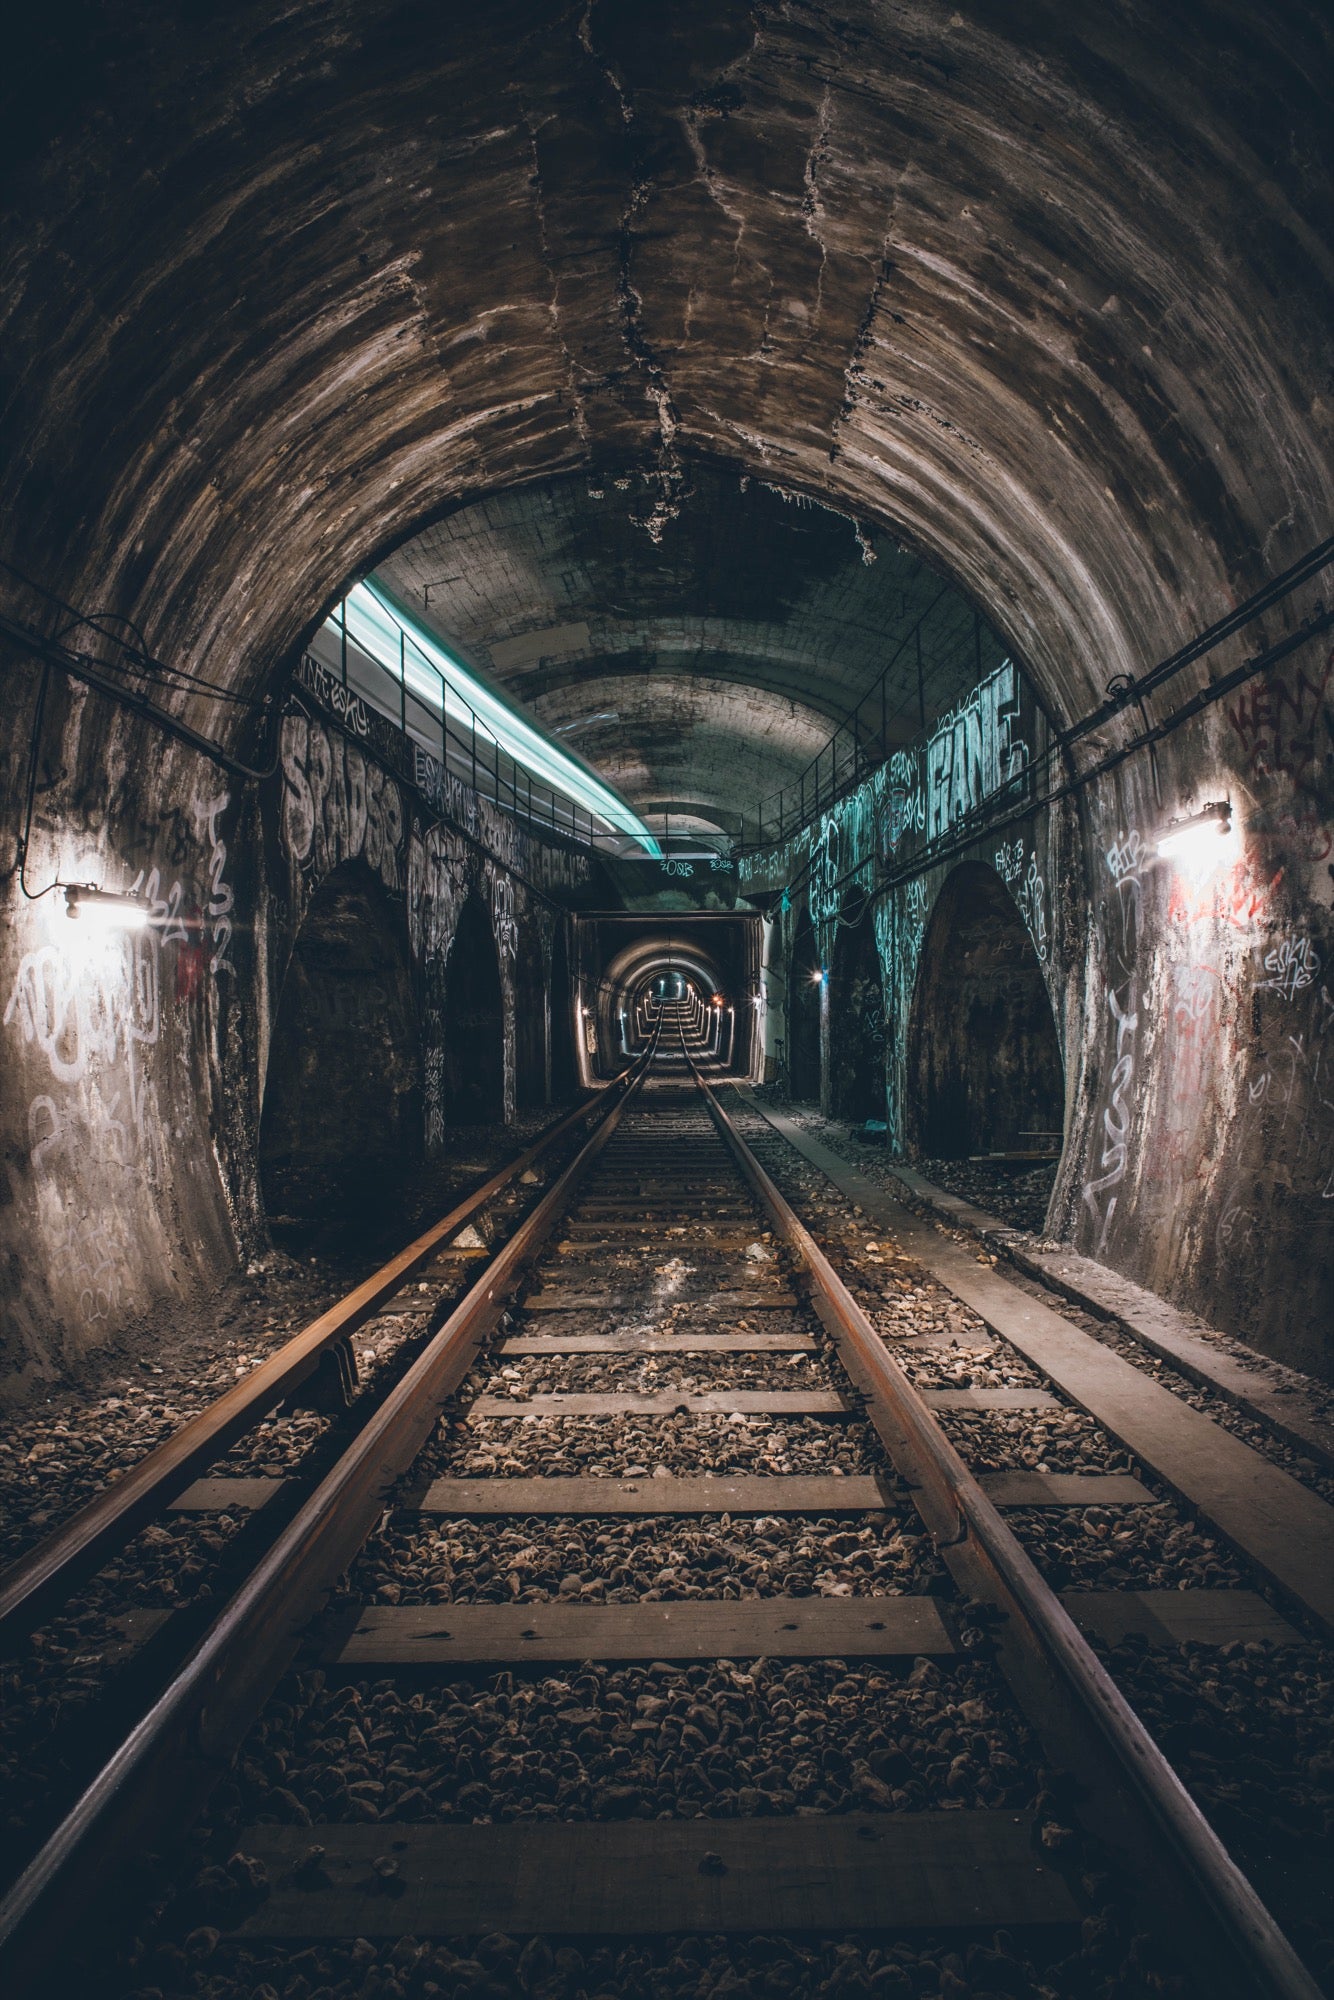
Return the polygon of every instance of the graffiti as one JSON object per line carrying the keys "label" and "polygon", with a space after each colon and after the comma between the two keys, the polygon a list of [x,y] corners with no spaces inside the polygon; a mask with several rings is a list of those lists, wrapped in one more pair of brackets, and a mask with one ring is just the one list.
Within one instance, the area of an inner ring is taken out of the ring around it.
{"label": "graffiti", "polygon": [[1281,867],[1268,878],[1257,873],[1249,857],[1245,857],[1215,878],[1198,878],[1180,870],[1174,874],[1167,913],[1169,922],[1189,927],[1208,922],[1221,922],[1237,929],[1252,929],[1267,913],[1270,901],[1285,876]]}
{"label": "graffiti", "polygon": [[668,876],[680,878],[692,878],[694,873],[694,867],[692,863],[678,860],[665,860],[660,864],[663,873]]}
{"label": "graffiti", "polygon": [[405,826],[402,795],[395,780],[351,743],[313,719],[291,714],[283,722],[281,759],[284,781],[282,823],[284,838],[293,861],[319,878],[343,861],[363,856],[390,890],[401,887],[399,854]]}
{"label": "graffiti", "polygon": [[842,830],[838,814],[829,814],[822,820],[818,832],[812,835],[807,898],[809,915],[817,933],[836,920],[840,901],[839,875],[842,844]]}
{"label": "graffiti", "polygon": [[414,833],[409,843],[407,876],[409,932],[414,954],[422,961],[447,958],[471,879],[469,849],[463,838],[437,826],[422,837]]}
{"label": "graffiti", "polygon": [[912,989],[924,939],[928,900],[926,883],[918,877],[906,885],[903,898],[904,916],[904,931],[901,943],[901,960],[907,991]]}
{"label": "graffiti", "polygon": [[507,960],[511,965],[517,956],[518,938],[518,926],[515,914],[515,893],[513,879],[487,863],[485,871],[491,907],[494,935],[503,973]]}
{"label": "graffiti", "polygon": [[924,940],[928,898],[925,882],[916,877],[896,893],[878,899],[873,906],[876,948],[881,972],[886,1050],[884,1069],[886,1101],[887,1141],[892,1150],[902,1151],[906,1142],[906,1039],[901,1029],[908,1016],[919,961]]}
{"label": "graffiti", "polygon": [[1025,869],[1025,849],[1021,839],[1003,844],[994,855],[996,869],[1011,890],[1027,928],[1040,964],[1047,967],[1049,951],[1045,885],[1038,869],[1036,853],[1029,855]]}
{"label": "graffiti", "polygon": [[1028,746],[1015,732],[1019,724],[1019,679],[1014,663],[1007,661],[936,726],[929,737],[926,752],[926,837],[933,840],[977,810],[982,803],[1023,776],[1029,760]]}
{"label": "graffiti", "polygon": [[214,975],[235,972],[229,956],[233,928],[231,913],[234,907],[234,890],[223,880],[227,857],[227,847],[220,837],[219,820],[230,804],[230,794],[225,792],[199,809],[210,849],[208,865],[210,889],[208,912],[213,948],[208,970]]}
{"label": "graffiti", "polygon": [[435,812],[448,816],[459,826],[475,837],[477,833],[477,797],[456,775],[448,770],[441,760],[417,745],[413,754],[413,781],[416,789]]}
{"label": "graffiti", "polygon": [[[1138,1026],[1133,980],[1127,988],[1124,1007],[1115,988],[1109,990],[1106,1000],[1115,1025],[1114,1051],[1115,1059],[1102,1118],[1104,1140],[1099,1163],[1104,1172],[1083,1185],[1082,1198],[1098,1228],[1094,1255],[1103,1254],[1119,1198],[1115,1191],[1126,1178],[1130,1116],[1125,1099],[1135,1073],[1134,1040]],[[1103,1195],[1110,1195],[1103,1207]]]}
{"label": "graffiti", "polygon": [[32,950],[23,957],[2,1019],[5,1026],[17,1025],[25,1043],[37,1046],[54,1081],[71,1086],[84,1081],[94,1063],[111,1069],[140,1044],[157,1042],[159,1027],[158,945],[150,929],[106,940],[106,947],[85,965],[77,965],[61,946],[49,945]]}
{"label": "graffiti", "polygon": [[365,739],[370,734],[370,714],[362,698],[343,684],[340,678],[307,653],[302,658],[294,678],[312,694],[343,727]]}
{"label": "graffiti", "polygon": [[592,865],[590,857],[583,852],[553,847],[530,841],[527,845],[527,859],[525,871],[536,885],[547,890],[571,890],[586,887],[592,880]]}
{"label": "graffiti", "polygon": [[1283,939],[1264,956],[1263,964],[1270,977],[1257,983],[1259,990],[1275,990],[1289,1003],[1298,992],[1313,984],[1321,969],[1322,961],[1308,938],[1291,935]]}
{"label": "graffiti", "polygon": [[1326,737],[1331,733],[1325,702],[1334,670],[1334,650],[1330,651],[1313,678],[1303,667],[1292,678],[1269,677],[1243,691],[1234,704],[1223,703],[1226,718],[1243,748],[1252,777],[1287,776],[1298,790],[1316,790],[1323,764],[1320,724],[1323,715]]}
{"label": "graffiti", "polygon": [[1133,970],[1138,948],[1143,901],[1143,871],[1151,861],[1151,853],[1138,828],[1123,832],[1104,853],[1104,859],[1115,886],[1117,925],[1110,942],[1114,957],[1124,972]]}
{"label": "graffiti", "polygon": [[923,832],[926,825],[926,803],[922,783],[919,752],[915,749],[894,751],[888,763],[883,823],[883,853],[887,860],[894,856],[905,837]]}
{"label": "graffiti", "polygon": [[426,1059],[422,1065],[422,1111],[424,1115],[424,1133],[427,1154],[438,1154],[444,1145],[444,1027],[437,1014],[426,1019]]}
{"label": "graffiti", "polygon": [[83,1222],[72,1211],[67,1217],[63,1241],[59,1245],[58,1255],[78,1294],[80,1314],[87,1325],[108,1321],[120,1302],[121,1277],[118,1257],[104,1227],[92,1217]]}
{"label": "graffiti", "polygon": [[[90,1166],[132,1171],[152,1185],[161,1172],[163,1139],[154,1085],[146,1070],[146,1051],[158,1043],[161,1031],[161,937],[156,925],[137,931],[36,947],[21,958],[2,1019],[39,1058],[52,1087],[35,1091],[27,1106],[28,1153],[38,1200],[55,1202],[63,1218],[62,1273],[74,1289],[85,1324],[109,1319],[121,1298],[121,1273],[105,1218],[82,1212],[68,1185]],[[165,910],[155,870],[146,889],[156,910]]]}

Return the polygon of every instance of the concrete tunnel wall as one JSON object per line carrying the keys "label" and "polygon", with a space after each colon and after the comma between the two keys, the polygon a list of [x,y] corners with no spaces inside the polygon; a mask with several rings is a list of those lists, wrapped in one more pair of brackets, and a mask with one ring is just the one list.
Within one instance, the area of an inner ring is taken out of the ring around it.
{"label": "concrete tunnel wall", "polygon": [[[1330,522],[1324,45],[1315,8],[1190,5],[1089,10],[851,4],[844,8],[497,4],[453,41],[434,15],[368,0],[165,26],[154,8],[119,0],[71,64],[57,7],[27,29],[8,80],[0,496],[5,558],[79,606],[133,620],[154,656],[244,697],[260,696],[347,582],[428,519],[470,497],[584,467],[631,472],[655,491],[661,531],[697,458],[819,498],[902,538],[958,581],[1015,649],[1058,724],[1097,709],[1113,676],[1141,672],[1315,544]],[[1067,1060],[1069,1142],[1055,1212],[1083,1245],[1301,1361],[1330,1322],[1312,1244],[1327,1241],[1330,774],[1329,652],[1318,643],[1160,749],[1093,787],[1035,842],[1060,969],[1052,987]],[[1,1123],[6,1370],[19,1383],[77,1361],[89,1339],[128,1336],[226,1270],[258,1230],[251,1142],[277,981],[306,893],[259,792],[53,674],[29,872],[141,884],[168,907],[163,929],[77,965],[51,939],[51,904],[24,901],[7,851]],[[1244,812],[1244,842],[1223,909],[1193,904],[1141,860],[1154,825],[1223,788]],[[417,937],[457,895],[447,842],[406,823],[393,852]],[[11,727],[0,771],[8,827],[20,824],[38,657],[7,628]],[[155,696],[187,722],[259,757],[263,724],[187,681],[162,679]],[[1269,644],[1311,609],[1312,591],[1265,616]],[[1210,656],[1214,676],[1242,660],[1254,631]],[[1124,711],[1101,734],[1111,748],[1137,725]],[[428,1131],[433,1034],[425,1000]]]}
{"label": "concrete tunnel wall", "polygon": [[[1154,766],[1130,762],[1070,800],[1026,810],[998,831],[965,838],[952,857],[932,864],[927,843],[930,744],[913,745],[804,838],[749,862],[743,888],[788,891],[774,963],[793,964],[802,937],[816,936],[825,965],[833,957],[842,877],[871,889],[882,973],[886,1040],[885,1110],[890,1148],[909,1155],[922,1143],[922,1079],[913,1018],[941,969],[922,962],[940,900],[965,870],[983,868],[1013,901],[1047,988],[1064,1066],[1064,1146],[1047,1232],[1295,1365],[1329,1374],[1334,1273],[1334,999],[1327,969],[1334,954],[1334,786],[1331,782],[1334,656],[1324,634],[1166,739]],[[1202,873],[1157,855],[1157,835],[1169,822],[1218,797],[1231,799],[1234,830]],[[1041,717],[1030,711],[1025,759],[1040,761],[1047,733]],[[819,1075],[826,1110],[830,1077],[827,1030]],[[788,990],[805,995],[803,959]],[[917,853],[922,867],[893,885]]]}
{"label": "concrete tunnel wall", "polygon": [[[259,1161],[263,1090],[285,980],[301,976],[294,957],[307,913],[329,880],[362,879],[403,932],[411,953],[412,1033],[420,1048],[419,1129],[405,1137],[405,1153],[440,1154],[454,1127],[444,1055],[452,1039],[450,977],[456,934],[465,909],[483,910],[496,958],[503,1116],[515,1111],[515,1011],[547,1007],[548,985],[520,986],[519,963],[547,966],[560,910],[540,886],[567,892],[588,878],[588,858],[522,836],[513,822],[449,780],[432,806],[316,704],[294,702],[281,722],[276,770],[244,795],[194,751],[153,743],[154,769],[169,804],[157,819],[140,792],[130,821],[94,811],[74,824],[38,813],[26,872],[30,884],[88,879],[149,898],[157,921],[141,931],[82,936],[58,894],[18,906],[19,923],[6,934],[5,1084],[11,1122],[4,1173],[6,1234],[0,1396],[11,1400],[66,1372],[103,1343],[170,1338],[171,1317],[193,1293],[268,1246]],[[118,762],[144,732],[105,703],[93,721],[83,700],[47,725],[50,766],[85,753]],[[340,1104],[337,1066],[325,1064],[330,1118],[370,1115],[366,1106]],[[343,1025],[354,1042],[379,1033],[379,1024],[361,1017]],[[308,1162],[317,1173],[330,1167],[317,1143]],[[352,1052],[348,1078],[368,1059]]]}

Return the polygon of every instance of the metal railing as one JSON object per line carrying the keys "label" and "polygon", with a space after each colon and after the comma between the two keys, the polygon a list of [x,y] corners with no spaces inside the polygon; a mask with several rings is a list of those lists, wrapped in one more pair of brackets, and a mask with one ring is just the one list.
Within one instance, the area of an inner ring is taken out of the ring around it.
{"label": "metal railing", "polygon": [[[449,680],[400,625],[397,673],[359,645],[349,632],[341,603],[312,640],[306,659],[341,685],[348,707],[357,700],[397,727],[405,738],[476,795],[529,822],[535,829],[612,853],[620,851],[630,836],[606,827],[565,793],[541,780],[506,751],[455,682]],[[424,674],[435,682],[439,697],[423,698],[410,683]]]}
{"label": "metal railing", "polygon": [[[912,735],[927,726],[926,682],[928,669],[922,634],[931,616],[952,593],[952,587],[944,584],[897,646],[874,683],[837,726],[828,741],[795,780],[762,799],[752,815],[745,817],[736,847],[755,850],[773,846],[797,832],[853,790],[906,739],[890,729],[912,703],[901,694],[902,661],[906,652],[915,658],[915,713]],[[978,681],[985,673],[984,646],[993,651],[999,644],[976,612],[972,620],[973,663]]]}

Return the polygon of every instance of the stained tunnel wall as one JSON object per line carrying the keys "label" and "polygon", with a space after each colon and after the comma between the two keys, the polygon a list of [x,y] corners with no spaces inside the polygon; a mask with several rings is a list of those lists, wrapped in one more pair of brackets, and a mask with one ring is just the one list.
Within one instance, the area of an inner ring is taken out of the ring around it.
{"label": "stained tunnel wall", "polygon": [[[501,972],[516,961],[520,936],[551,922],[542,894],[577,895],[590,878],[587,857],[520,836],[513,823],[458,787],[427,804],[352,728],[297,702],[281,723],[275,771],[258,786],[241,788],[185,746],[170,746],[105,703],[67,702],[54,681],[36,763],[40,791],[26,873],[35,889],[59,875],[141,893],[155,917],[145,930],[80,937],[56,895],[18,904],[21,924],[6,931],[5,1077],[11,1121],[3,1161],[8,1258],[0,1267],[0,1397],[26,1397],[108,1344],[170,1340],[184,1301],[268,1247],[264,1161],[304,1154],[315,1178],[352,1167],[354,1146],[384,1160],[384,1126],[408,1156],[447,1152],[452,1142],[445,1077],[446,970],[461,911],[471,898]],[[492,1027],[513,1051],[514,977]],[[392,1059],[368,1029],[392,1015]],[[283,1078],[264,1129],[261,1082]],[[313,1088],[281,1101],[293,1065]],[[501,1092],[513,1081],[513,1058],[501,1049]],[[144,785],[159,782],[166,803],[150,808]],[[123,774],[107,805],[104,769]],[[98,803],[83,816],[69,804],[81,794]],[[49,1260],[31,1255],[34,1241],[56,1246]]]}
{"label": "stained tunnel wall", "polygon": [[1040,1137],[1060,1147],[1065,1127],[1063,1066],[1049,994],[1029,932],[999,875],[981,863],[963,863],[946,877],[924,938],[908,1032],[909,1122],[905,1135],[909,1148],[933,1157],[964,1158],[979,1154],[1033,1150]]}
{"label": "stained tunnel wall", "polygon": [[421,1157],[423,1146],[422,1059],[418,1013],[403,904],[393,908],[382,883],[361,858],[336,868],[313,894],[292,953],[271,1034],[260,1127],[261,1186],[269,1216],[316,1214],[332,1205],[341,1210],[393,1202],[395,1186]]}
{"label": "stained tunnel wall", "polygon": [[[963,16],[945,4],[809,15],[731,7],[542,15],[501,2],[457,41],[372,0],[282,15],[255,4],[156,38],[128,0],[104,11],[138,46],[133,90],[113,64],[70,65],[49,9],[8,87],[0,501],[6,555],[82,608],[108,608],[174,668],[256,695],[353,575],[436,512],[465,498],[572,469],[641,478],[666,522],[695,456],[833,504],[903,536],[968,590],[1026,663],[1058,723],[1100,710],[1115,675],[1142,673],[1324,536],[1331,513],[1325,53],[1318,9],[1256,6],[1210,15],[1191,5]],[[1318,1351],[1329,1314],[1330,660],[1318,639],[1160,750],[1085,788],[1067,826],[1023,829],[1049,931],[1046,965],[1070,1080],[1068,1141],[1053,1215],[1084,1249],[1296,1358]],[[319,765],[300,862],[272,853],[274,813],[251,787],[60,681],[48,710],[30,873],[149,884],[165,915],[145,942],[75,966],[46,904],[27,904],[5,853],[2,1289],[8,1370],[26,1381],[217,1277],[260,1227],[253,1141],[272,1010],[321,841],[384,848],[384,794],[334,813]],[[391,837],[422,979],[427,1143],[444,1143],[436,931],[458,893],[450,840],[423,816]],[[1152,862],[1156,826],[1224,789],[1238,807],[1238,854],[1200,894]],[[893,1050],[902,1050],[910,978],[937,881],[896,889],[881,951]],[[12,730],[0,750],[8,827],[20,825],[38,654],[7,639]],[[161,697],[180,716],[261,762],[271,746],[250,714],[164,676]],[[1177,687],[1239,668],[1260,639],[1233,637]],[[1269,646],[1313,612],[1314,589],[1266,616]],[[905,1059],[890,1054],[888,1114],[902,1120]],[[1109,711],[1098,747],[1124,745],[1136,721]]]}

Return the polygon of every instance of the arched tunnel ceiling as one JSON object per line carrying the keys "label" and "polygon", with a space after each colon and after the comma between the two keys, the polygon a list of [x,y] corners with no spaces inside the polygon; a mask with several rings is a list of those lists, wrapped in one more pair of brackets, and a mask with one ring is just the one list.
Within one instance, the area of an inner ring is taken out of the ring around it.
{"label": "arched tunnel ceiling", "polygon": [[[761,799],[797,777],[887,667],[884,744],[907,740],[1004,654],[1002,645],[946,580],[883,535],[871,537],[851,520],[744,477],[695,464],[676,486],[670,518],[652,519],[661,491],[651,474],[593,482],[587,475],[513,491],[456,511],[397,551],[377,570],[440,636],[526,703],[641,811],[660,801],[688,802],[708,819],[754,813]],[[879,702],[868,727],[880,737]]]}
{"label": "arched tunnel ceiling", "polygon": [[[1320,9],[1302,4],[975,4],[706,0],[500,0],[467,14],[415,0],[308,0],[181,11],[140,0],[55,0],[10,24],[0,133],[7,173],[0,397],[0,515],[11,556],[78,603],[134,617],[161,656],[258,689],[352,578],[460,502],[575,471],[650,475],[663,531],[701,459],[820,496],[920,548],[983,606],[1059,713],[1086,711],[1115,672],[1140,669],[1309,546],[1328,525],[1328,47]],[[179,694],[193,720],[218,725],[209,701]]]}

